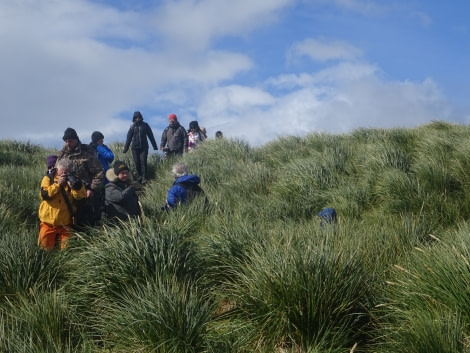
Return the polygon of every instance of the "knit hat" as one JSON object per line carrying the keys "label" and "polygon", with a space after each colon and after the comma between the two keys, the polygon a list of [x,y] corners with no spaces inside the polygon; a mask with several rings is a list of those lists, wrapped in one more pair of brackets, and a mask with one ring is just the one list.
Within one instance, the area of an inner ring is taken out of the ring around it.
{"label": "knit hat", "polygon": [[100,132],[98,131],[94,131],[91,136],[91,142],[94,144],[96,144],[99,140],[104,139],[104,135]]}
{"label": "knit hat", "polygon": [[137,118],[139,118],[143,119],[143,117],[141,113],[139,112],[141,111],[135,111],[133,115],[133,117],[132,121],[135,122]]}
{"label": "knit hat", "polygon": [[69,127],[65,130],[63,138],[64,141],[70,139],[74,139],[79,140],[79,138],[75,130],[74,129]]}
{"label": "knit hat", "polygon": [[114,172],[116,176],[120,173],[125,170],[129,171],[129,167],[127,166],[125,162],[121,161],[116,161],[113,165]]}
{"label": "knit hat", "polygon": [[177,118],[176,114],[172,113],[170,115],[169,113],[168,120],[176,120],[177,122]]}
{"label": "knit hat", "polygon": [[58,158],[56,155],[49,155],[46,159],[46,164],[48,169],[49,169],[55,166],[56,162]]}

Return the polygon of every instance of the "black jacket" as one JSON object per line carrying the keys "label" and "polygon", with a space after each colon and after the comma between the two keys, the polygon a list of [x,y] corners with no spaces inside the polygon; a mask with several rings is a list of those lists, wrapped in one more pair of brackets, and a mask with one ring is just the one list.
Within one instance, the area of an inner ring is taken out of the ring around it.
{"label": "black jacket", "polygon": [[132,149],[148,149],[149,145],[147,140],[147,136],[150,141],[154,150],[158,149],[153,133],[150,127],[146,122],[140,121],[140,122],[132,124],[128,132],[126,141],[125,146],[123,152],[126,153],[130,145]]}
{"label": "black jacket", "polygon": [[131,179],[126,183],[118,179],[112,167],[106,172],[106,176],[110,182],[105,187],[105,212],[109,220],[116,218],[123,220],[139,216],[141,213],[138,197],[133,187],[131,187]]}

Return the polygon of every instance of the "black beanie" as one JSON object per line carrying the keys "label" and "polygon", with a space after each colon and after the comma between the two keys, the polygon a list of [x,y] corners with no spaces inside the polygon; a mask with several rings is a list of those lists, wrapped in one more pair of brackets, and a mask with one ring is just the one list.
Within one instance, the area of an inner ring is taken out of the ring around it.
{"label": "black beanie", "polygon": [[79,140],[78,136],[75,130],[74,129],[70,127],[65,130],[63,138],[64,141],[68,139],[74,139]]}
{"label": "black beanie", "polygon": [[125,170],[129,171],[129,169],[125,162],[121,161],[116,161],[113,165],[114,172],[116,176],[121,172]]}
{"label": "black beanie", "polygon": [[190,129],[194,129],[198,130],[199,128],[198,122],[196,121],[191,121],[189,125],[189,129],[192,130]]}
{"label": "black beanie", "polygon": [[98,131],[94,131],[91,136],[91,142],[94,144],[96,144],[100,139],[104,139],[104,135],[100,132]]}
{"label": "black beanie", "polygon": [[141,113],[139,112],[141,111],[135,111],[133,115],[133,117],[132,121],[135,122],[137,118],[139,118],[143,119],[143,117]]}

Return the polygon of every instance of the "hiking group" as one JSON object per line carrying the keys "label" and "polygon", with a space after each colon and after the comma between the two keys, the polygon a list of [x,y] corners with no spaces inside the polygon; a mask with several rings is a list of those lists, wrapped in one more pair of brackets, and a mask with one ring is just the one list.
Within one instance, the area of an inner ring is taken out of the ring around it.
{"label": "hiking group", "polygon": [[[63,250],[73,230],[82,231],[104,222],[115,223],[142,216],[138,193],[148,181],[148,171],[147,162],[149,146],[148,139],[154,150],[159,150],[151,128],[143,119],[142,114],[137,110],[133,115],[132,124],[128,131],[123,153],[131,149],[138,181],[134,182],[129,166],[124,161],[114,161],[115,156],[112,150],[104,144],[104,135],[99,131],[93,131],[90,144],[83,144],[74,129],[69,127],[64,132],[63,139],[64,145],[57,155],[51,155],[46,158],[47,173],[41,180],[39,215],[40,225],[38,244],[41,249],[51,250],[56,246]],[[200,127],[197,121],[190,122],[188,131],[181,126],[175,113],[168,116],[169,125],[164,130],[161,137],[160,150],[167,156],[177,156],[187,152],[193,152],[207,137],[205,129]],[[203,192],[199,185],[201,179],[193,174],[189,174],[187,166],[182,163],[177,163],[171,168],[175,181],[168,191],[166,203],[162,208],[168,211],[180,204],[189,202],[198,194]],[[222,139],[222,134],[219,130],[215,136]]]}

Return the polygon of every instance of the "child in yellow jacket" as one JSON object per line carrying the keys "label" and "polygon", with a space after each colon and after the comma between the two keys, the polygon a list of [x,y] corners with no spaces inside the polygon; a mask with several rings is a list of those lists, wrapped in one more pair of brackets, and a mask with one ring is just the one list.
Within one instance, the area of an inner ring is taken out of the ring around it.
{"label": "child in yellow jacket", "polygon": [[[73,222],[73,213],[76,211],[75,200],[80,200],[86,198],[86,189],[82,182],[71,175],[73,164],[69,159],[63,159],[58,161],[55,169],[48,170],[48,174],[42,178],[40,196],[42,200],[39,209],[40,229],[38,239],[38,244],[41,249],[52,250],[57,242],[62,250],[65,247],[67,239],[71,236],[71,230]],[[47,159],[48,162],[52,159],[50,155]]]}

